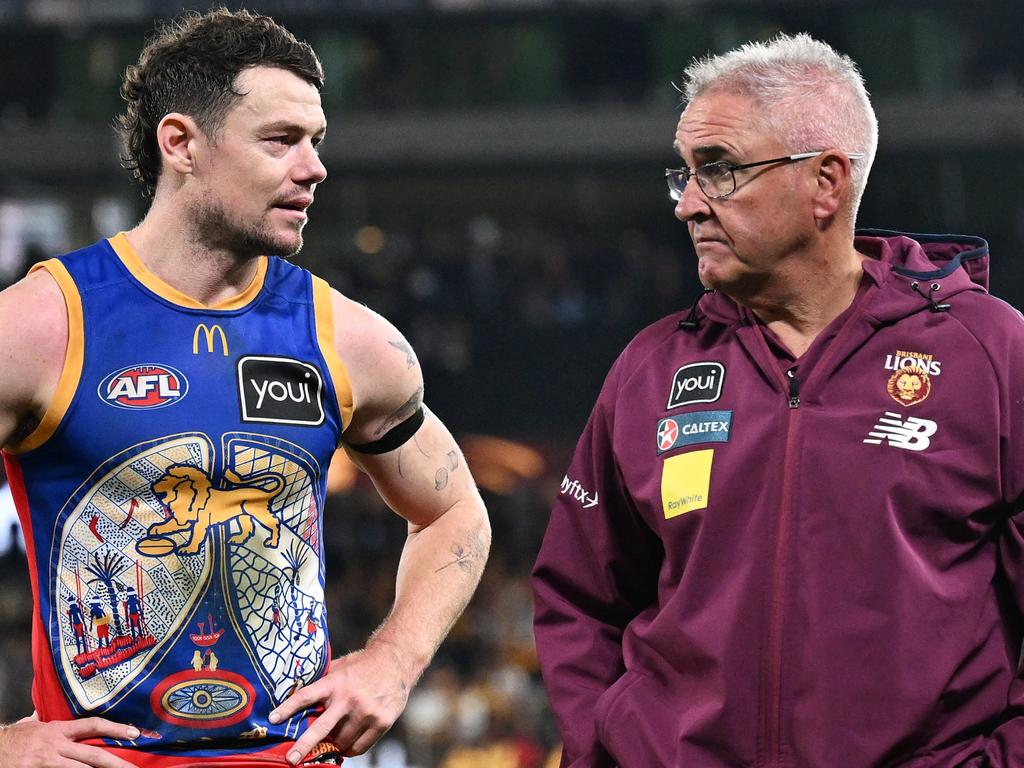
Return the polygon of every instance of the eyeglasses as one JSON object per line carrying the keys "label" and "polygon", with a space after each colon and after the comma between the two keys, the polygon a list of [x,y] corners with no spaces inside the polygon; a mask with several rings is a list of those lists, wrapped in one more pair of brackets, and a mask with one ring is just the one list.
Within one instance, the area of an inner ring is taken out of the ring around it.
{"label": "eyeglasses", "polygon": [[[666,169],[665,174],[670,196],[674,201],[679,201],[690,178],[695,176],[700,188],[708,199],[720,199],[732,195],[737,189],[735,172],[755,167],[776,163],[788,163],[816,157],[824,150],[799,153],[746,164],[736,165],[721,161],[707,163],[692,169],[685,167],[678,169]],[[854,152],[847,155],[851,161],[864,158],[864,153]]]}

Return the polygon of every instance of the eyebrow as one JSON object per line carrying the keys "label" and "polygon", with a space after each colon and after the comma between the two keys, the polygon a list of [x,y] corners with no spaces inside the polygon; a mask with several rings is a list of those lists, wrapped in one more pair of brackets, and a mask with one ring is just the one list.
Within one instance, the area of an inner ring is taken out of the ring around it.
{"label": "eyebrow", "polygon": [[[692,153],[698,165],[707,162],[713,162],[721,160],[724,158],[731,159],[735,159],[735,155],[728,149],[720,145],[702,145],[691,148]],[[672,144],[673,149],[682,159],[683,153],[678,140],[674,140]]]}
{"label": "eyebrow", "polygon": [[712,162],[726,158],[733,158],[734,156],[731,151],[720,145],[703,145],[692,148],[692,152],[695,158],[699,158],[708,162]]}
{"label": "eyebrow", "polygon": [[[306,133],[306,128],[297,123],[287,120],[280,120],[260,126],[261,131],[269,133],[279,132],[292,133]],[[311,135],[323,139],[326,135],[327,128],[326,123],[322,123],[317,130]]]}

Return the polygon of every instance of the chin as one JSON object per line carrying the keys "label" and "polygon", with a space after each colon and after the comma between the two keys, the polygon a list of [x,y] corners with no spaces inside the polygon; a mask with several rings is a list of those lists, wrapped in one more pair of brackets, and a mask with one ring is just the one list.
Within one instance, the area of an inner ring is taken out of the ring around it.
{"label": "chin", "polygon": [[698,279],[702,286],[707,289],[720,290],[729,282],[718,270],[712,269],[705,269],[698,267]]}
{"label": "chin", "polygon": [[301,222],[297,226],[281,228],[273,239],[275,249],[268,252],[284,257],[290,257],[296,255],[302,248],[304,244],[303,235],[302,231],[306,222]]}
{"label": "chin", "polygon": [[293,256],[303,247],[302,226],[305,222],[286,226],[266,218],[245,220],[229,217],[222,205],[212,201],[195,212],[197,237],[211,247],[224,249],[244,258],[266,255]]}
{"label": "chin", "polygon": [[242,237],[245,244],[245,249],[254,255],[275,255],[287,258],[293,256],[299,252],[303,245],[303,239],[301,231],[291,229],[274,231],[266,228],[260,230],[248,232]]}
{"label": "chin", "polygon": [[273,247],[265,252],[281,257],[289,258],[297,254],[302,248],[304,243],[301,234],[296,233],[290,236],[277,238],[272,242]]}

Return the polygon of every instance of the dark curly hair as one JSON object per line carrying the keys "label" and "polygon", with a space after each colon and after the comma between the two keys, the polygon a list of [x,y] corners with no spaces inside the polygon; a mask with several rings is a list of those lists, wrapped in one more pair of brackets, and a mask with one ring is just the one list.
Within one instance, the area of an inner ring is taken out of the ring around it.
{"label": "dark curly hair", "polygon": [[323,72],[321,62],[309,44],[301,41],[271,18],[244,10],[234,11],[219,7],[204,14],[190,12],[160,25],[142,50],[138,63],[126,67],[121,90],[127,110],[115,120],[122,142],[122,163],[142,186],[145,197],[152,197],[161,171],[161,159],[156,138],[156,127],[167,113],[177,112],[191,116],[208,136],[214,136],[231,108],[243,95],[234,89],[235,79],[241,71],[257,65],[285,68],[322,90]]}

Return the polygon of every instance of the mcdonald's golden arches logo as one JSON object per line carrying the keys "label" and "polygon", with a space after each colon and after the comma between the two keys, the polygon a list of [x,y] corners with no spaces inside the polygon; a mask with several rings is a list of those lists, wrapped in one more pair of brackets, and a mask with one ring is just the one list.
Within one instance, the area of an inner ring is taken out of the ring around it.
{"label": "mcdonald's golden arches logo", "polygon": [[208,327],[204,322],[197,325],[193,335],[192,352],[196,356],[199,352],[199,342],[201,333],[205,338],[207,352],[212,354],[214,351],[214,341],[215,337],[219,337],[223,356],[228,356],[229,352],[229,346],[223,329],[217,324]]}

